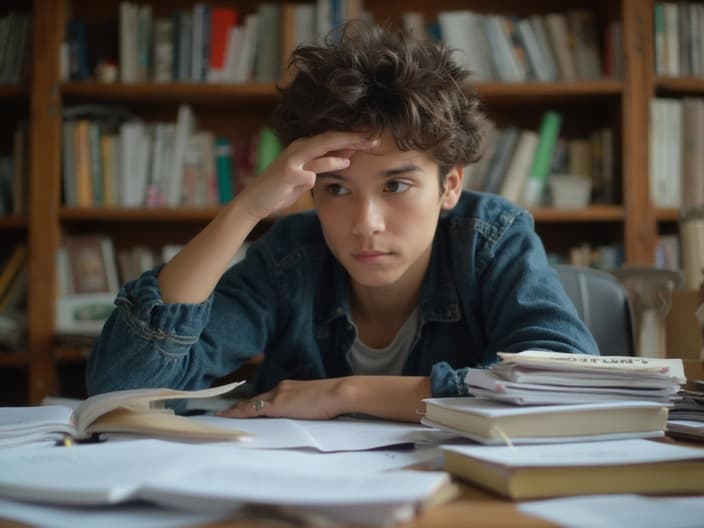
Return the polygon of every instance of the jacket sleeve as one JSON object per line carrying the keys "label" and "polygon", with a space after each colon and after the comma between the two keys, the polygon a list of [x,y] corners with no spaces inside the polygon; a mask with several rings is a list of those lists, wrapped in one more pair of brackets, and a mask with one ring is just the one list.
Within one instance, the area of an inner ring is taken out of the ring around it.
{"label": "jacket sleeve", "polygon": [[598,348],[591,334],[579,317],[575,308],[565,291],[556,272],[549,264],[541,240],[534,231],[532,217],[522,210],[513,220],[486,248],[488,257],[482,266],[477,268],[477,277],[486,318],[488,344],[484,359],[486,364],[495,361],[497,351],[518,352],[529,349],[540,349],[560,352],[598,354]]}
{"label": "jacket sleeve", "polygon": [[246,258],[225,273],[209,298],[201,304],[167,304],[163,302],[158,283],[159,268],[146,272],[136,280],[123,285],[116,299],[116,307],[106,323],[87,363],[87,388],[89,394],[132,388],[159,387],[193,390],[207,387],[217,378],[231,373],[249,358],[263,352],[270,337],[275,330],[277,294],[271,280],[273,261],[264,243],[256,243],[249,247]]}

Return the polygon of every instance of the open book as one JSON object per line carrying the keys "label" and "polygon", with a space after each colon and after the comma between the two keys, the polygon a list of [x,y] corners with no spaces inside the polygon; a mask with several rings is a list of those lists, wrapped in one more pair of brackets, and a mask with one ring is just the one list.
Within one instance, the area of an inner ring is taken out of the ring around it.
{"label": "open book", "polygon": [[197,391],[177,390],[165,388],[153,388],[116,391],[97,395],[84,400],[74,410],[66,406],[56,405],[0,408],[0,447],[44,440],[58,440],[67,435],[75,439],[86,439],[97,433],[119,433],[142,434],[170,438],[196,440],[236,440],[247,434],[240,431],[219,427],[174,414],[172,410],[162,407],[166,400],[193,398],[210,398],[228,393],[244,382],[235,382],[225,385]]}
{"label": "open book", "polygon": [[512,499],[528,499],[586,494],[613,493],[651,493],[655,494],[704,493],[704,450],[644,440],[625,440],[576,444],[557,444],[545,446],[497,447],[473,446],[443,446],[445,469],[454,474]]}

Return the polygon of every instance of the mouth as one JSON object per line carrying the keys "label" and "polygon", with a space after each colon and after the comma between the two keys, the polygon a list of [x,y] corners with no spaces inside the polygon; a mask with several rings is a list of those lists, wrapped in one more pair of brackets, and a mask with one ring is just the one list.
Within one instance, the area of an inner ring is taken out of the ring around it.
{"label": "mouth", "polygon": [[372,262],[380,260],[391,255],[391,252],[379,251],[371,250],[373,251],[360,251],[352,253],[351,256],[355,259],[359,261],[366,262]]}

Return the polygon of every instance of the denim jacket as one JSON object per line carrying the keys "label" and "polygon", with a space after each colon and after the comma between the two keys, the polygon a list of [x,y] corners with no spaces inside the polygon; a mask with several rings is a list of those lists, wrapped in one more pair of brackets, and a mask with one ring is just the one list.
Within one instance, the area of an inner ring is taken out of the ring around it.
{"label": "denim jacket", "polygon": [[[199,304],[165,304],[161,298],[157,278],[159,269],[151,270],[121,288],[111,315],[88,361],[88,390],[91,394],[120,389],[159,386],[193,390],[209,386],[215,379],[230,374],[252,356],[264,354],[253,389],[258,393],[271,389],[281,380],[329,378],[352,375],[346,356],[356,336],[351,322],[347,274],[326,246],[317,216],[311,212],[282,218],[250,246],[245,259],[225,272],[210,298]],[[547,259],[528,212],[495,195],[465,192],[455,208],[441,217],[434,240],[430,262],[419,296],[419,325],[402,374],[430,376],[433,397],[467,395],[463,381],[467,367],[486,366],[497,361],[497,351],[517,352],[531,349],[598,354],[594,340],[582,322]]]}

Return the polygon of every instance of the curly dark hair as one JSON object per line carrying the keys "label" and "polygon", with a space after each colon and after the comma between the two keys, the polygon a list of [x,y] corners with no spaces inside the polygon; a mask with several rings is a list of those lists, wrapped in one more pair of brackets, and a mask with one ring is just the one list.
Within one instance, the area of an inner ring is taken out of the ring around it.
{"label": "curly dark hair", "polygon": [[294,74],[289,84],[278,88],[281,98],[274,115],[273,127],[283,143],[287,144],[298,138],[310,136],[329,130],[345,131],[350,130],[368,131],[377,136],[387,129],[391,132],[399,149],[427,151],[440,166],[441,183],[450,166],[474,163],[480,158],[485,120],[478,97],[466,82],[471,73],[452,60],[450,50],[441,42],[418,40],[402,31],[359,22],[350,22],[337,31],[328,35],[323,45],[303,45],[295,49],[288,64]]}

